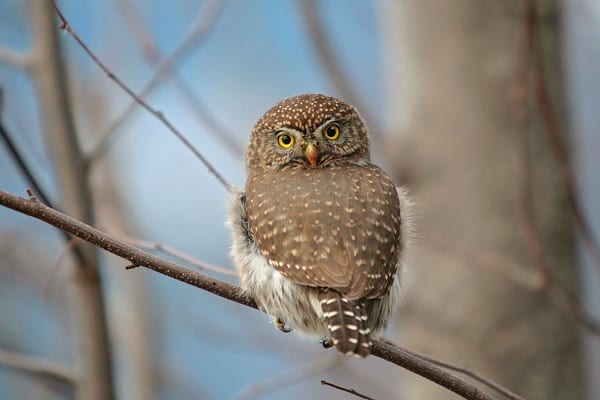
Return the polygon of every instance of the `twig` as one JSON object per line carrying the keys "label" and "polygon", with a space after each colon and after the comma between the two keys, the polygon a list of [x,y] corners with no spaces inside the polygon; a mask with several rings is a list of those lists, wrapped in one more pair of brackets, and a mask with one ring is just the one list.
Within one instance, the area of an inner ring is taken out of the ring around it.
{"label": "twig", "polygon": [[[242,155],[244,151],[240,143],[232,132],[227,129],[202,101],[192,87],[178,71],[173,68],[174,62],[167,64],[167,69],[158,72],[161,78],[166,78],[170,77],[175,87],[187,103],[194,111],[193,115],[198,119],[200,124],[205,125],[209,133],[236,156]],[[162,56],[150,34],[144,25],[132,1],[128,0],[113,0],[114,5],[119,9],[131,28],[140,46],[142,53],[148,64],[154,65]],[[94,156],[98,156],[106,147],[108,140],[107,133],[100,136],[106,138],[94,152]],[[208,24],[213,26],[218,14],[213,12],[207,12],[213,18],[208,20]],[[203,11],[202,18],[198,20],[198,24],[206,24]],[[130,115],[129,110],[125,110],[124,115]],[[194,41],[198,42],[201,38],[196,36]],[[117,122],[124,118],[117,118]],[[202,37],[206,36],[207,29]],[[111,123],[111,128],[116,127]],[[191,32],[198,30],[193,28]],[[190,49],[191,45],[186,47]],[[114,132],[115,128],[110,130]],[[138,104],[134,102],[134,106]]]}
{"label": "twig", "polygon": [[73,386],[77,384],[77,379],[73,371],[69,368],[57,363],[1,349],[0,350],[0,364],[4,366],[21,370],[26,372],[43,376]]}
{"label": "twig", "polygon": [[[5,128],[0,115],[0,137],[4,143],[9,154],[11,155],[17,166],[40,199],[45,203],[54,208],[53,202],[46,196],[45,192],[41,187],[37,179],[36,179],[21,153],[17,148],[12,139],[12,135]],[[67,234],[67,240],[71,239]]]}
{"label": "twig", "polygon": [[315,375],[320,374],[340,365],[347,358],[337,355],[327,354],[320,358],[312,360],[297,367],[286,371],[280,374],[273,376],[261,382],[252,383],[243,389],[239,394],[234,397],[238,400],[248,400],[256,398],[262,398],[267,394],[271,394],[279,389],[299,383]]}
{"label": "twig", "polygon": [[[206,34],[210,29],[222,7],[222,0],[212,0],[206,4],[193,24],[191,29],[181,42],[159,65],[152,79],[143,87],[138,96],[143,99],[147,97],[161,81],[161,79],[173,70],[173,66],[185,56]],[[138,106],[138,103],[134,98],[125,109],[99,134],[100,138],[99,142],[88,156],[88,163],[92,162],[102,155],[107,149],[110,141],[116,132],[118,127],[123,124]]]}
{"label": "twig", "polygon": [[[102,62],[83,41],[73,29],[54,0],[49,0],[61,21],[60,27],[75,39],[79,45],[88,55],[105,73],[113,81],[139,104],[162,123],[174,135],[205,165],[209,172],[229,191],[233,190],[230,184],[175,126],[166,118],[162,112],[150,106],[147,102],[137,95]],[[178,49],[181,51],[187,50],[185,46]]]}
{"label": "twig", "polygon": [[[4,142],[9,153],[13,158],[19,169],[23,174],[28,182],[33,188],[35,192],[42,201],[43,202],[53,208],[56,208],[49,199],[42,187],[18,149],[12,140],[12,136],[10,134],[5,128],[2,122],[1,107],[0,108],[0,136]],[[84,262],[84,257],[80,248],[76,246],[68,246],[69,250],[71,250],[79,262]],[[61,235],[67,244],[71,242],[72,238],[69,234],[59,229]]]}
{"label": "twig", "polygon": [[59,231],[64,234],[70,238],[63,246],[62,250],[52,268],[51,268],[45,283],[43,292],[43,296],[46,300],[49,298],[52,279],[62,265],[66,258],[68,254],[72,251],[78,249],[77,243],[80,239],[71,235],[61,230]]}
{"label": "twig", "polygon": [[161,57],[158,47],[146,30],[142,20],[141,15],[134,4],[131,0],[112,0],[113,5],[119,10],[122,16],[123,16],[134,35],[141,48],[144,55],[148,62],[153,64],[157,62]]}
{"label": "twig", "polygon": [[374,398],[364,395],[351,388],[346,388],[329,382],[325,380],[322,380],[319,382],[323,385],[329,386],[341,391],[343,391],[351,394],[357,397],[364,399],[370,400],[374,400]]}
{"label": "twig", "polygon": [[527,102],[530,83],[530,70],[532,50],[535,32],[534,27],[535,10],[531,6],[531,2],[528,2],[526,13],[523,23],[523,34],[522,41],[518,49],[518,54],[514,76],[511,88],[513,125],[518,140],[517,149],[518,147],[520,165],[519,167],[520,175],[518,182],[519,203],[522,215],[521,223],[526,242],[526,247],[528,251],[529,262],[537,274],[539,287],[546,287],[548,283],[548,271],[544,258],[544,252],[539,233],[536,225],[532,191],[530,150],[528,133],[529,123]]}
{"label": "twig", "polygon": [[[494,390],[512,400],[525,400],[524,398],[506,388],[487,378],[466,368],[458,366],[452,364],[421,353],[405,349],[406,351],[423,360],[441,367],[464,375],[469,377]],[[384,338],[379,339],[393,345],[394,343]]]}
{"label": "twig", "polygon": [[[531,57],[535,52],[536,34],[538,27],[537,9],[535,0],[529,0],[526,5],[526,15],[524,21],[523,41],[520,47],[517,65],[513,81],[511,93],[513,98],[513,114],[515,131],[519,139],[518,145],[521,175],[519,181],[518,191],[522,217],[522,222],[529,262],[533,266],[539,277],[539,284],[537,288],[545,291],[560,304],[564,305],[574,318],[592,333],[600,335],[600,323],[594,319],[587,311],[582,308],[581,304],[565,285],[552,273],[546,262],[541,236],[535,220],[531,176],[531,166],[529,142],[527,135],[527,97],[530,80]],[[591,240],[593,245],[593,239],[588,234],[587,238]],[[575,190],[568,187],[568,192]]]}
{"label": "twig", "polygon": [[8,207],[39,219],[68,232],[115,255],[128,260],[133,265],[142,266],[191,285],[211,292],[220,296],[257,309],[255,301],[246,297],[239,288],[229,284],[212,278],[204,274],[189,269],[140,250],[78,220],[53,209],[37,201],[15,196],[0,190],[0,203]]}
{"label": "twig", "polygon": [[[329,78],[338,90],[342,98],[352,104],[364,114],[368,111],[361,99],[360,95],[356,93],[346,72],[336,55],[335,49],[324,27],[318,11],[318,3],[314,0],[298,0],[297,2],[302,12],[303,19],[306,25],[308,37],[317,54],[318,59]],[[368,121],[374,122],[367,114],[366,116]],[[374,133],[378,132],[375,128]]]}
{"label": "twig", "polygon": [[0,47],[0,64],[5,64],[17,68],[27,70],[31,67],[32,61],[29,54],[14,50]]}
{"label": "twig", "polygon": [[[142,266],[180,281],[210,292],[219,296],[253,308],[257,308],[256,302],[246,296],[240,288],[218,280],[147,253],[114,238],[76,219],[61,213],[37,201],[24,198],[0,190],[0,204],[19,212],[31,216],[68,232],[115,255],[128,260],[131,264]],[[494,398],[469,383],[442,370],[400,348],[375,339],[372,351],[373,355],[400,366],[420,375],[470,400],[490,400]]]}
{"label": "twig", "polygon": [[378,339],[374,339],[371,354],[402,367],[436,383],[441,386],[444,387],[466,399],[488,400],[493,399],[490,395],[461,379],[446,372],[426,361],[412,354],[407,350]]}
{"label": "twig", "polygon": [[[600,247],[598,239],[594,234],[582,209],[577,192],[574,175],[565,142],[565,135],[561,130],[548,88],[542,44],[540,35],[536,35],[533,40],[533,80],[537,102],[544,126],[544,131],[550,143],[554,156],[558,163],[559,171],[567,191],[567,198],[572,210],[576,225],[581,232],[583,240],[597,267],[597,271],[600,271]],[[533,16],[531,22],[539,31],[539,17],[537,13],[537,4],[535,0],[527,0]]]}
{"label": "twig", "polygon": [[239,275],[235,271],[199,260],[183,252],[182,252],[171,246],[159,243],[133,238],[124,235],[120,233],[118,234],[111,232],[111,235],[134,246],[141,248],[157,250],[180,259],[200,269],[215,272],[219,274],[236,277]]}
{"label": "twig", "polygon": [[[596,319],[582,307],[576,296],[555,276],[551,270],[546,270],[546,286],[541,286],[540,281],[535,272],[528,274],[524,273],[523,268],[508,261],[495,254],[480,252],[476,252],[471,249],[460,249],[453,245],[452,246],[453,253],[450,253],[450,245],[441,243],[437,247],[438,252],[445,252],[450,256],[457,253],[460,258],[465,262],[480,265],[500,274],[515,283],[530,290],[537,291],[541,291],[545,294],[559,306],[565,309],[562,311],[573,318],[592,334],[600,336],[600,322]],[[532,279],[532,274],[536,274]]]}

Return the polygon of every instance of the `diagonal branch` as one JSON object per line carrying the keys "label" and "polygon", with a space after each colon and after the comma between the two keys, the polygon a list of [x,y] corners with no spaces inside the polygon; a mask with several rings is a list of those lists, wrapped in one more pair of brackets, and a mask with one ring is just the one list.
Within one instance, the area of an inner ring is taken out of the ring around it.
{"label": "diagonal branch", "polygon": [[[363,113],[367,113],[368,108],[364,104],[359,94],[356,92],[346,71],[337,57],[334,46],[324,28],[323,22],[319,13],[318,6],[319,2],[312,0],[298,0],[298,6],[300,7],[305,25],[306,25],[308,37],[313,47],[324,70],[327,74],[329,78],[339,92],[342,98],[352,104]],[[368,121],[375,123],[370,116],[366,115]]]}
{"label": "diagonal branch", "polygon": [[[193,153],[205,166],[214,177],[229,191],[231,190],[231,185],[218,171],[190,141],[166,118],[162,112],[154,108],[141,97],[139,96],[109,69],[90,49],[73,29],[60,9],[54,0],[48,0],[56,12],[61,22],[60,27],[71,36],[88,55],[103,71],[112,80],[123,90],[152,115],[157,119]],[[184,53],[187,49],[187,46],[182,46],[179,50]]]}
{"label": "diagonal branch", "polygon": [[[565,134],[562,130],[549,90],[546,78],[546,70],[541,39],[539,34],[532,39],[533,65],[533,85],[537,103],[544,127],[544,131],[549,141],[553,153],[559,167],[559,172],[566,187],[567,199],[571,207],[576,225],[580,230],[583,241],[596,265],[598,273],[600,270],[600,243],[594,233],[587,219],[577,193],[576,181],[565,142]],[[532,29],[541,30],[537,6],[537,2],[533,0],[528,0],[528,6],[530,10]]]}
{"label": "diagonal branch", "polygon": [[[100,140],[88,157],[88,162],[92,162],[102,155],[108,148],[109,143],[119,128],[139,105],[145,108],[157,117],[154,112],[149,110],[144,100],[168,74],[174,71],[174,67],[209,31],[222,8],[222,0],[214,0],[207,3],[197,18],[189,32],[175,49],[160,62],[154,75],[140,91],[138,95],[134,94],[132,90],[127,87],[105,66],[98,59],[74,32],[57,7],[56,9],[67,30],[84,50],[104,72],[132,97],[132,101],[105,129],[100,132]],[[171,131],[167,123],[161,120]]]}
{"label": "diagonal branch", "polygon": [[[509,399],[514,400],[525,400],[524,398],[485,377],[466,368],[457,366],[421,353],[409,350],[410,353],[426,361],[446,369],[457,372],[461,374],[469,377],[500,393]],[[381,340],[391,344],[387,339],[381,338]]]}
{"label": "diagonal branch", "polygon": [[[193,89],[191,84],[174,68],[174,62],[163,63],[163,68],[159,68],[155,76],[146,87],[155,87],[162,78],[170,78],[173,84],[183,98],[193,110],[193,114],[201,125],[205,126],[208,133],[210,134],[235,156],[243,155],[244,150],[235,136],[209,109]],[[123,17],[132,31],[141,49],[146,62],[150,65],[154,65],[163,57],[139,15],[132,0],[113,0],[114,5],[120,10]],[[192,29],[191,38],[197,43],[209,30],[204,30],[202,37],[193,34],[200,26],[213,24],[218,14],[209,9],[202,12],[201,17]],[[92,156],[97,157],[105,148],[110,135],[104,133],[100,136],[105,138],[94,151]],[[130,115],[129,107],[123,112],[123,116]],[[111,124],[107,132],[114,131],[115,124]],[[177,49],[171,54],[176,55],[181,53]],[[123,118],[117,118],[116,122],[120,122]],[[133,101],[132,108],[138,105]],[[185,46],[188,51],[192,46]],[[181,60],[183,54],[176,58]],[[187,37],[182,43],[187,43]],[[165,60],[174,56],[170,55]],[[139,97],[144,97],[141,93]]]}
{"label": "diagonal branch", "polygon": [[5,64],[15,68],[27,70],[32,66],[32,60],[30,54],[10,49],[4,47],[0,47],[0,64]]}
{"label": "diagonal branch", "polygon": [[223,275],[238,277],[238,275],[236,271],[229,269],[200,260],[175,248],[172,246],[160,243],[129,237],[121,233],[111,232],[111,235],[118,239],[143,249],[151,249],[165,253],[184,261],[200,269],[214,272]]}
{"label": "diagonal branch", "polygon": [[[518,48],[517,61],[511,88],[512,112],[512,123],[518,140],[517,144],[520,167],[520,174],[518,184],[519,204],[522,216],[521,221],[529,261],[538,279],[536,289],[545,291],[551,298],[571,312],[573,317],[592,333],[596,334],[600,333],[600,324],[582,306],[576,295],[562,282],[557,278],[548,265],[540,231],[536,223],[535,215],[534,198],[532,190],[531,151],[528,133],[529,124],[528,111],[529,90],[533,84],[539,93],[541,89],[539,81],[543,76],[539,69],[542,68],[540,51],[538,18],[536,0],[527,0],[521,42]],[[588,248],[594,253],[595,241],[584,218],[580,212],[575,194],[575,188],[570,184],[568,164],[565,152],[561,157],[560,153],[555,155],[559,162],[573,210]],[[553,143],[561,140],[557,122],[551,105],[546,104],[547,110],[543,106],[548,93],[537,100],[543,103],[541,107],[548,114],[544,119],[550,118],[552,123],[546,125],[553,147],[559,146],[564,151],[564,143]]]}
{"label": "diagonal branch", "polygon": [[344,357],[336,355],[332,358],[330,353],[320,358],[314,359],[295,368],[287,370],[280,374],[274,375],[263,381],[255,382],[247,386],[235,396],[235,400],[247,400],[266,397],[267,395],[272,394],[278,390],[297,384],[319,374],[323,373],[336,367],[348,359]]}
{"label": "diagonal branch", "polygon": [[360,398],[368,400],[374,400],[373,398],[362,394],[351,388],[346,388],[329,382],[325,380],[321,380],[321,384],[327,386],[329,386],[333,388],[341,391],[346,392]]}
{"label": "diagonal branch", "polygon": [[[111,253],[127,260],[134,266],[138,267],[142,266],[167,276],[210,292],[219,296],[253,308],[257,308],[256,302],[252,299],[247,297],[240,288],[147,253],[114,238],[95,228],[44,205],[32,196],[28,199],[17,196],[0,190],[0,204],[19,212],[31,216],[72,234]],[[466,399],[477,400],[493,400],[491,396],[465,381],[446,372],[426,361],[397,346],[375,339],[372,351],[373,355],[400,366],[444,387]]]}
{"label": "diagonal branch", "polygon": [[74,372],[69,368],[54,362],[1,349],[0,350],[0,365],[16,369],[46,377],[70,385],[77,385],[77,379]]}

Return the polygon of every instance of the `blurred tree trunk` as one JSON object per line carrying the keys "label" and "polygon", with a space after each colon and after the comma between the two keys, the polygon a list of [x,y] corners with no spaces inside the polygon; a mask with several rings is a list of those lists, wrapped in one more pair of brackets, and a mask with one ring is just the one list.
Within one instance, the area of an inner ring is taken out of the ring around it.
{"label": "blurred tree trunk", "polygon": [[[50,1],[31,1],[29,5],[33,40],[31,52],[32,58],[31,72],[38,94],[43,117],[43,125],[48,139],[47,144],[53,159],[53,167],[60,189],[60,207],[64,212],[89,224],[94,224],[94,209],[86,176],[83,156],[76,131],[67,86],[67,72],[59,46],[56,20]],[[77,258],[77,265],[73,270],[69,289],[73,296],[71,302],[77,326],[76,338],[74,350],[78,375],[76,385],[77,398],[89,400],[109,400],[114,398],[109,337],[97,252],[94,247],[86,243],[76,243],[76,248],[72,253],[81,255]]]}
{"label": "blurred tree trunk", "polygon": [[[522,172],[520,162],[520,135],[528,134],[533,200],[537,225],[541,232],[548,266],[574,291],[573,235],[565,201],[565,190],[534,106],[527,104],[529,123],[526,130],[515,126],[510,93],[524,31],[525,2],[485,0],[426,1],[407,0],[400,2],[385,2],[381,8],[386,45],[389,110],[386,125],[391,134],[385,148],[396,153],[387,155],[415,195],[418,237],[406,276],[406,301],[400,312],[402,328],[398,341],[411,348],[467,367],[499,382],[527,399],[581,399],[578,324],[541,290],[536,290],[534,268],[529,264],[523,231],[519,187]],[[559,9],[556,0],[538,1],[548,76],[555,105],[562,106],[560,89]],[[397,390],[404,398],[447,399],[451,395],[423,380],[407,376]]]}

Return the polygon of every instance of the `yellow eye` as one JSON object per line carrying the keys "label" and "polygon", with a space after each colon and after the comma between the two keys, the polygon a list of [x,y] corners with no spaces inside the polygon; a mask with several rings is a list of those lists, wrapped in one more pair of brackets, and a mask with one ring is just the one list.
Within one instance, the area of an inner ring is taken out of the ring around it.
{"label": "yellow eye", "polygon": [[286,133],[283,133],[278,135],[277,139],[280,146],[281,147],[285,149],[289,148],[293,145],[295,140],[293,136]]}
{"label": "yellow eye", "polygon": [[324,135],[327,139],[332,140],[336,140],[339,138],[340,134],[340,130],[338,125],[334,123],[332,123],[325,128]]}

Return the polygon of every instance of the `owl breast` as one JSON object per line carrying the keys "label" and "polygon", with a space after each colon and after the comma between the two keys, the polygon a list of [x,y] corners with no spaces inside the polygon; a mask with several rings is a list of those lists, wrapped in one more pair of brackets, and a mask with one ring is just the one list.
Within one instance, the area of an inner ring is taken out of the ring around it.
{"label": "owl breast", "polygon": [[395,186],[389,177],[377,166],[369,164],[358,166],[348,165],[325,168],[294,168],[251,173],[246,186],[246,203],[249,227],[262,254],[268,259],[271,266],[293,282],[304,285],[333,288],[351,300],[361,298],[375,298],[384,295],[393,281],[398,259],[398,247],[401,221],[399,199]]}

